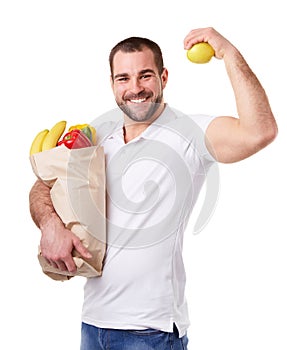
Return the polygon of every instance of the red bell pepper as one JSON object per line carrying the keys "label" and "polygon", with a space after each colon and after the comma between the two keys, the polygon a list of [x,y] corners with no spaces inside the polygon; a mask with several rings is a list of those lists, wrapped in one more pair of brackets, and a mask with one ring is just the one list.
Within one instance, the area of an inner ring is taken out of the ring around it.
{"label": "red bell pepper", "polygon": [[62,139],[62,140],[59,141],[57,145],[59,146],[63,144],[68,148],[70,149],[74,149],[86,147],[89,147],[93,145],[91,141],[85,134],[85,133],[78,129],[73,129],[65,134]]}
{"label": "red bell pepper", "polygon": [[85,133],[85,134],[92,142],[94,145],[96,142],[96,131],[94,127],[89,124],[78,124],[73,126],[72,126],[67,130],[70,131],[71,131],[75,129],[78,129]]}

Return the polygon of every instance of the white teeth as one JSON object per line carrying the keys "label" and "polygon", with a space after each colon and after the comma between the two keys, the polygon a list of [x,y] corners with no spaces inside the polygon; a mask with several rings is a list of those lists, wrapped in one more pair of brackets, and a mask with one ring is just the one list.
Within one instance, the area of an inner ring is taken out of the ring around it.
{"label": "white teeth", "polygon": [[141,103],[145,101],[147,99],[145,98],[141,98],[143,99],[129,100],[133,103]]}

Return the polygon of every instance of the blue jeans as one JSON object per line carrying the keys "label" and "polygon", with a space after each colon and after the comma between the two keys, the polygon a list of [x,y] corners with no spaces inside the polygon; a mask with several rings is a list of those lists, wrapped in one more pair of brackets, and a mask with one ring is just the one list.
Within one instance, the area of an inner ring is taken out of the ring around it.
{"label": "blue jeans", "polygon": [[187,350],[188,339],[186,335],[181,338],[178,337],[178,333],[176,327],[172,333],[152,329],[142,330],[127,330],[105,329],[82,323],[81,342],[81,346],[80,350]]}

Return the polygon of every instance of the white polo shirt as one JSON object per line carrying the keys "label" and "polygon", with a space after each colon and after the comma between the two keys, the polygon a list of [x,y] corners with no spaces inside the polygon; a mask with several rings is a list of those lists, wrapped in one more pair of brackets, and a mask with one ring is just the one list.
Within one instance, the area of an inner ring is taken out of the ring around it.
{"label": "white polo shirt", "polygon": [[130,329],[154,328],[169,332],[173,332],[173,323],[178,327],[180,337],[184,335],[189,325],[188,309],[185,297],[185,273],[182,255],[183,236],[188,220],[206,176],[207,171],[214,160],[205,146],[204,133],[213,117],[201,115],[187,116],[167,106],[161,116],[138,137],[125,144],[123,136],[122,114],[115,111],[108,114],[103,118],[95,121],[99,142],[104,148],[106,156],[107,186],[107,249],[102,276],[88,279],[86,283],[82,317],[83,322],[103,328]]}

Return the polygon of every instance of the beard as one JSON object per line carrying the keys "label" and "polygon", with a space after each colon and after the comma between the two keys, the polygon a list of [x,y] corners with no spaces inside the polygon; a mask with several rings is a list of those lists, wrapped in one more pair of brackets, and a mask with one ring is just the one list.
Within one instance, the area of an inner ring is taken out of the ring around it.
{"label": "beard", "polygon": [[148,98],[148,94],[141,93],[139,94],[126,96],[124,101],[116,101],[117,104],[122,111],[127,116],[132,120],[136,122],[145,122],[150,120],[154,115],[160,106],[163,99],[163,94],[158,95],[155,99],[147,102],[127,104],[125,101],[133,99]]}

